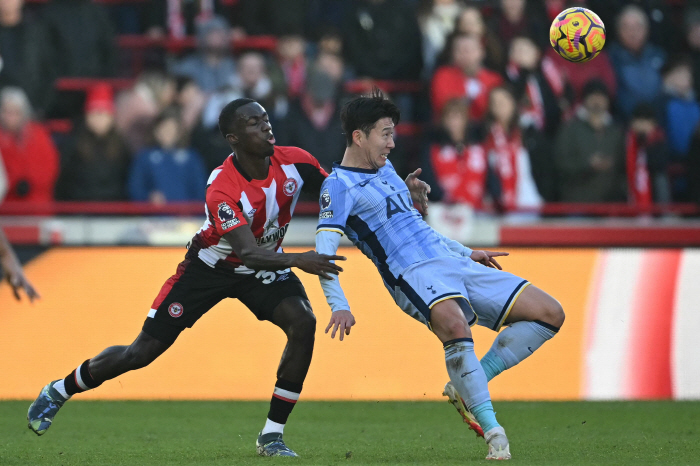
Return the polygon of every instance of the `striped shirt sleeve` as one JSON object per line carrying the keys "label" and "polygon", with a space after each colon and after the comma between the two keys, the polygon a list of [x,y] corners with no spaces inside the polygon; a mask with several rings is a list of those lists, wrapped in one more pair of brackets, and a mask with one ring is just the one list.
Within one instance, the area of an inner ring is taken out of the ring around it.
{"label": "striped shirt sleeve", "polygon": [[[343,310],[350,310],[349,304],[340,285],[338,275],[331,275],[331,280],[320,277],[320,283],[327,301],[330,307],[333,312]],[[338,232],[323,230],[319,230],[316,235],[316,251],[320,254],[335,255],[338,248],[341,236]]]}
{"label": "striped shirt sleeve", "polygon": [[345,234],[345,228],[348,217],[352,208],[352,200],[345,184],[336,178],[332,176],[327,178],[322,185],[319,200],[320,211],[317,232],[324,231],[333,231],[341,234]]}

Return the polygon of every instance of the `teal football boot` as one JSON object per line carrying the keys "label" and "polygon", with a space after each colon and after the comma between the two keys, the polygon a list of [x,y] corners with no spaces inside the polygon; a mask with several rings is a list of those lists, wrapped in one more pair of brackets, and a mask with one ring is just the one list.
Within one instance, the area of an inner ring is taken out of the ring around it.
{"label": "teal football boot", "polygon": [[58,380],[48,384],[43,388],[35,401],[30,405],[27,416],[28,423],[28,427],[38,435],[43,435],[51,425],[54,418],[60,408],[62,407],[66,400],[53,386]]}
{"label": "teal football boot", "polygon": [[282,438],[282,433],[274,433],[260,434],[258,437],[256,443],[256,448],[258,455],[270,457],[299,457],[296,453],[288,447],[285,444]]}

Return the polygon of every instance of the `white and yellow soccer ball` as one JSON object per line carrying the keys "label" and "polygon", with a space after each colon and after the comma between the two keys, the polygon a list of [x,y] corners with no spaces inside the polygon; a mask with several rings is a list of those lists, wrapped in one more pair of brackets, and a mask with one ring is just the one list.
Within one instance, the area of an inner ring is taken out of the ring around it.
{"label": "white and yellow soccer ball", "polygon": [[606,34],[605,26],[597,14],[585,8],[575,7],[562,11],[554,20],[550,28],[550,43],[556,52],[565,59],[572,62],[586,62],[596,57],[600,52],[605,44]]}

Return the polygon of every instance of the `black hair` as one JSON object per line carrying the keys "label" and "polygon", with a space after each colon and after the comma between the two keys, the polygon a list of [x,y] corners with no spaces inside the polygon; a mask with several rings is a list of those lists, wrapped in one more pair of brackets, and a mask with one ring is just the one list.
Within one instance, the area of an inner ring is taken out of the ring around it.
{"label": "black hair", "polygon": [[610,94],[607,86],[601,79],[595,78],[586,83],[583,87],[581,94],[582,99],[585,100],[589,95],[597,93],[602,94],[609,98]]}
{"label": "black hair", "polygon": [[[458,30],[456,26],[453,32],[448,35],[445,40],[445,45],[440,53],[438,54],[435,65],[436,68],[442,66],[451,64],[452,60],[453,52],[455,48],[455,44],[459,39],[466,38],[472,38],[481,44],[478,38],[471,34]],[[455,21],[459,22],[459,15]]]}
{"label": "black hair", "polygon": [[657,121],[657,113],[655,107],[647,103],[642,102],[635,107],[632,115],[632,119],[637,119],[650,120]]}
{"label": "black hair", "polygon": [[181,75],[176,75],[174,76],[176,87],[176,91],[178,94],[182,92],[185,87],[192,83],[195,83],[194,79],[189,76]]}
{"label": "black hair", "polygon": [[168,106],[156,116],[152,123],[152,129],[154,130],[161,124],[165,121],[172,119],[176,120],[180,126],[182,124],[181,119],[181,113],[179,109],[175,106]]}
{"label": "black hair", "polygon": [[665,63],[662,67],[660,71],[662,76],[664,76],[668,73],[671,72],[680,67],[686,67],[692,70],[692,60],[690,56],[682,53],[678,53],[670,57]]}
{"label": "black hair", "polygon": [[513,36],[510,42],[511,45],[516,39],[523,39],[529,41],[539,52],[541,55],[543,52],[543,48],[542,50],[541,43],[537,40],[536,36],[531,33],[527,32],[521,32]]}
{"label": "black hair", "polygon": [[378,120],[387,117],[391,118],[395,126],[400,120],[400,112],[397,106],[385,97],[382,91],[375,87],[369,95],[358,97],[346,103],[343,107],[340,115],[343,129],[346,139],[346,143],[347,147],[351,147],[353,139],[352,135],[355,130],[360,130],[368,136]]}
{"label": "black hair", "polygon": [[221,110],[218,122],[218,126],[221,133],[224,138],[231,132],[234,122],[235,122],[236,112],[241,106],[257,102],[256,100],[248,98],[239,98],[230,102]]}

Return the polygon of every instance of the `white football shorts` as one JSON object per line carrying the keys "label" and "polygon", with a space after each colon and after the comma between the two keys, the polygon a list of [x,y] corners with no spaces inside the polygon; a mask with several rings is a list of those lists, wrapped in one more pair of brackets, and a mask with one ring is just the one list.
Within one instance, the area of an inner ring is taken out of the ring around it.
{"label": "white football shorts", "polygon": [[395,301],[404,312],[429,326],[430,309],[436,304],[447,299],[456,299],[463,311],[470,326],[476,324],[499,331],[519,295],[530,283],[510,273],[485,266],[465,257],[446,256],[427,260],[409,266],[398,279],[392,293]]}

